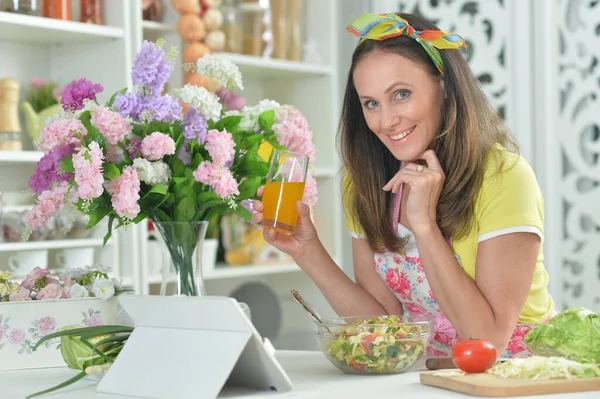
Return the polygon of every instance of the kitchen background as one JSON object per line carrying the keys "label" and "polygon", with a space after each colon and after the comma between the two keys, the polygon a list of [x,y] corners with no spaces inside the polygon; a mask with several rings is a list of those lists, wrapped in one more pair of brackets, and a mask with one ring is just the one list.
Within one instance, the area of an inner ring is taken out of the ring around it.
{"label": "kitchen background", "polygon": [[[422,14],[446,30],[459,32],[470,43],[466,56],[487,94],[518,138],[523,156],[533,165],[545,196],[545,262],[550,274],[550,289],[560,309],[580,305],[600,313],[600,131],[599,100],[600,88],[600,1],[585,0],[201,0],[0,0],[0,179],[1,203],[0,268],[24,273],[27,266],[42,265],[55,270],[92,263],[108,264],[124,283],[141,293],[156,293],[160,282],[161,244],[151,223],[142,223],[120,231],[103,247],[104,225],[90,232],[81,227],[86,223],[76,211],[66,210],[28,243],[20,242],[24,213],[31,207],[32,197],[25,190],[42,154],[36,151],[32,141],[39,135],[40,124],[58,110],[51,97],[73,79],[84,77],[105,86],[100,101],[105,101],[113,92],[132,85],[129,72],[143,40],[165,39],[167,47],[178,46],[181,57],[167,89],[192,83],[220,92],[214,81],[182,70],[181,62],[191,62],[208,51],[221,52],[240,66],[246,88],[227,99],[230,110],[266,98],[297,106],[311,123],[317,148],[316,174],[320,196],[315,212],[319,234],[332,256],[350,276],[352,272],[350,237],[343,228],[335,138],[339,108],[355,38],[343,32],[346,24],[362,12],[408,11]],[[241,221],[230,217],[214,221],[203,251],[203,267],[209,294],[233,296],[249,304],[256,328],[279,348],[315,348],[308,316],[290,299],[289,290],[296,287],[323,315],[332,313],[318,290],[288,258],[266,246],[257,232]],[[29,96],[35,88],[47,94],[42,100]],[[72,228],[66,235],[62,230],[65,225]]]}

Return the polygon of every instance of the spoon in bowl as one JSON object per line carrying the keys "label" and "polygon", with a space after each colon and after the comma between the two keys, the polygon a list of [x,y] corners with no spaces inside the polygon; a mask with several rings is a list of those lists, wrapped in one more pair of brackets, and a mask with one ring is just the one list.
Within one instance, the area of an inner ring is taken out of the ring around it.
{"label": "spoon in bowl", "polygon": [[330,334],[331,332],[328,327],[327,327],[322,324],[322,320],[319,317],[306,303],[301,296],[297,290],[293,289],[290,291],[293,299],[304,308],[305,311],[311,316],[314,321],[318,323],[321,327],[325,328]]}

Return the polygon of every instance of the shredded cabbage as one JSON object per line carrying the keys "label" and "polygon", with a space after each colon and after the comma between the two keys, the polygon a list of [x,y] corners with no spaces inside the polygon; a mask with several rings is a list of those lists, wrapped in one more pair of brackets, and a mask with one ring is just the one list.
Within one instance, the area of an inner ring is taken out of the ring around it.
{"label": "shredded cabbage", "polygon": [[600,366],[593,364],[585,364],[559,357],[553,357],[534,356],[527,358],[519,358],[511,359],[496,365],[486,372],[503,378],[516,378],[536,380],[592,378],[600,376]]}

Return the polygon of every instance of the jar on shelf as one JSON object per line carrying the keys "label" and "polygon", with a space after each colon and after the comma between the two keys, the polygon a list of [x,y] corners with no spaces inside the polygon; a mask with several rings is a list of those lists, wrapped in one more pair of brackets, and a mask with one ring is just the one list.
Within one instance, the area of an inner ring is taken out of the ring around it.
{"label": "jar on shelf", "polygon": [[102,25],[104,24],[103,15],[103,0],[81,0],[81,15],[80,22]]}
{"label": "jar on shelf", "polygon": [[142,0],[142,14],[143,20],[150,21],[160,22],[163,20],[164,12],[164,6],[162,0]]}
{"label": "jar on shelf", "polygon": [[302,61],[302,50],[303,42],[302,38],[304,21],[302,11],[302,0],[288,0],[286,4],[286,25],[287,29],[286,36],[286,52],[287,50],[286,59],[294,61]]}
{"label": "jar on shelf", "polygon": [[244,1],[240,8],[242,18],[243,38],[243,53],[248,55],[257,56],[263,55],[267,42],[266,40],[265,9],[258,1]]}
{"label": "jar on shelf", "polygon": [[0,79],[0,150],[17,151],[22,150],[21,133],[21,128],[18,111],[18,104],[20,92],[20,83],[14,79],[8,78]]}
{"label": "jar on shelf", "polygon": [[232,53],[242,53],[243,47],[243,41],[242,22],[240,6],[240,0],[224,0],[220,8],[223,15],[223,24],[220,29],[225,33],[226,41],[224,51]]}
{"label": "jar on shelf", "polygon": [[72,20],[72,4],[71,0],[43,0],[43,16],[49,18],[59,19],[64,20]]}
{"label": "jar on shelf", "polygon": [[272,41],[273,44],[271,57],[275,58],[284,59],[286,58],[287,31],[286,22],[287,5],[285,0],[269,0],[271,21]]}
{"label": "jar on shelf", "polygon": [[41,13],[41,4],[42,0],[8,0],[8,6],[7,11],[14,12],[22,14],[39,16]]}

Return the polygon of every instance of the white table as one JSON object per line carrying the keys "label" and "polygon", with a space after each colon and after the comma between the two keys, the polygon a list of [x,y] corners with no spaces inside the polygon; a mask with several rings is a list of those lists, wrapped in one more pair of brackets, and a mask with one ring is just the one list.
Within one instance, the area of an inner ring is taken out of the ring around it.
{"label": "white table", "polygon": [[[340,372],[329,363],[321,352],[287,351],[279,351],[276,356],[291,379],[295,389],[287,393],[261,392],[232,388],[226,388],[219,397],[251,399],[266,398],[272,399],[283,398],[318,398],[322,399],[341,398],[365,398],[374,396],[380,398],[408,398],[412,399],[427,398],[473,398],[470,396],[423,385],[419,381],[419,371],[425,370],[423,360],[417,363],[412,371],[400,375],[384,376],[346,375]],[[27,395],[53,386],[73,376],[73,371],[63,368],[44,369],[0,372],[0,399],[22,399]],[[85,379],[65,389],[39,398],[82,399],[113,399],[117,396],[96,393],[95,388],[96,384]],[[573,399],[596,399],[600,397],[600,392],[594,392],[531,396],[526,398]]]}

